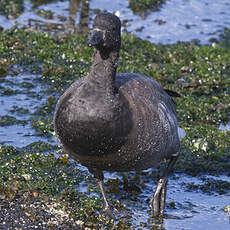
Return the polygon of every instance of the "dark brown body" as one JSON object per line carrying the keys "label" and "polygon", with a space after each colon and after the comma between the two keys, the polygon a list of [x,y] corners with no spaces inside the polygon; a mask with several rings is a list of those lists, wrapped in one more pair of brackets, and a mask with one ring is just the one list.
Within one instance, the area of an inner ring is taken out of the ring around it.
{"label": "dark brown body", "polygon": [[116,75],[115,84],[116,87],[114,97],[106,98],[104,90],[95,89],[94,93],[88,94],[86,102],[86,95],[81,91],[85,91],[84,84],[88,84],[88,78],[82,79],[74,83],[59,100],[56,110],[55,119],[55,130],[60,140],[64,147],[70,154],[72,158],[77,160],[83,165],[89,168],[111,171],[125,171],[146,169],[155,166],[164,158],[169,158],[174,154],[179,153],[180,144],[177,132],[177,122],[174,107],[174,103],[170,97],[157,82],[143,76],[135,74],[126,73]]}

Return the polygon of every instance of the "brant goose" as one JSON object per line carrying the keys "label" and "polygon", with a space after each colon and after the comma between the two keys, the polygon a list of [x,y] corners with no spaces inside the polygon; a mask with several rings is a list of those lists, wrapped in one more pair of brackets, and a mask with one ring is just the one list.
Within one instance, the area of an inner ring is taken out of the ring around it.
{"label": "brant goose", "polygon": [[103,171],[119,171],[144,170],[155,166],[164,159],[170,159],[169,164],[159,181],[155,192],[150,201],[155,216],[162,215],[164,210],[167,181],[167,177],[178,157],[180,150],[180,142],[178,134],[178,128],[175,107],[173,100],[160,84],[154,80],[142,75],[133,73],[117,73],[117,69],[121,39],[121,23],[119,18],[113,14],[104,12],[97,15],[94,21],[93,29],[87,45],[95,48],[93,60],[88,76],[74,82],[64,93],[60,98],[56,106],[54,117],[54,122],[55,132],[64,149],[69,153],[71,157],[87,167],[90,172],[94,175],[103,197],[105,210],[109,211],[110,207],[107,201],[103,184]]}

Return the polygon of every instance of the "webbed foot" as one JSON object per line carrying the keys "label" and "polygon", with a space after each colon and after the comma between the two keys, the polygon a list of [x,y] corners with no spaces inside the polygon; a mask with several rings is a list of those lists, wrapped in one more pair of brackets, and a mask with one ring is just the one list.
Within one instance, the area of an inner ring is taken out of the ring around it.
{"label": "webbed foot", "polygon": [[163,216],[164,212],[165,203],[167,187],[167,178],[161,178],[158,183],[156,190],[150,201],[150,205],[152,206],[153,211],[153,215],[156,216]]}

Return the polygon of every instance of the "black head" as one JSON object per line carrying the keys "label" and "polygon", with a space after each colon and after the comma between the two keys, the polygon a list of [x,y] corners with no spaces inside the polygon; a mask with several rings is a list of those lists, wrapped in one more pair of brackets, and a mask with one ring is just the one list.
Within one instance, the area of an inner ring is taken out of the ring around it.
{"label": "black head", "polygon": [[115,15],[111,13],[107,12],[104,12],[97,15],[94,20],[92,33],[91,34],[88,43],[89,46],[93,46],[98,49],[103,49],[105,48],[115,50],[113,49],[118,49],[120,48],[121,40],[121,35],[120,37],[121,29],[121,23],[119,18]]}

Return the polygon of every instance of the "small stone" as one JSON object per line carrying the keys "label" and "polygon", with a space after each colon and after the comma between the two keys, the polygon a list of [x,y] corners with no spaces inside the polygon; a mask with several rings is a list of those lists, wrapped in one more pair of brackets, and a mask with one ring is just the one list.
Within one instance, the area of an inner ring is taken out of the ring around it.
{"label": "small stone", "polygon": [[32,178],[31,174],[23,174],[22,177],[27,181],[28,181]]}

